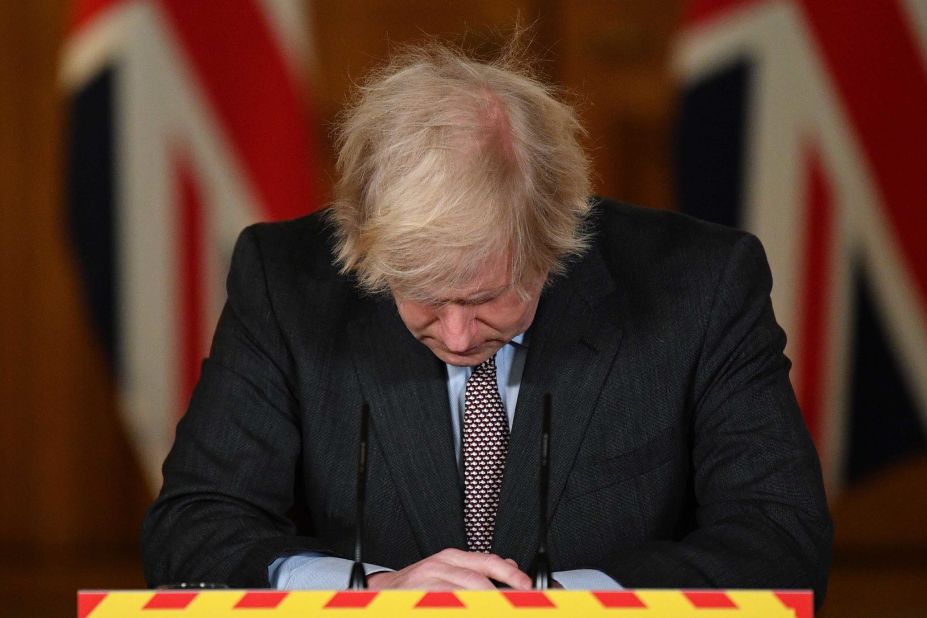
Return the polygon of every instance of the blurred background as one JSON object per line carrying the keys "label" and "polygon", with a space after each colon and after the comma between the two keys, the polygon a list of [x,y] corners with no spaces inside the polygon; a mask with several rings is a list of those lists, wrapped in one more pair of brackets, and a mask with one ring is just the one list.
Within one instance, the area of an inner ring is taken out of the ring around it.
{"label": "blurred background", "polygon": [[529,25],[541,73],[563,88],[584,119],[598,193],[656,208],[677,209],[756,232],[765,244],[775,278],[774,305],[789,338],[793,381],[823,463],[836,529],[834,564],[824,616],[923,616],[927,610],[927,431],[927,4],[920,0],[627,0],[315,1],[285,0],[39,0],[0,3],[0,404],[4,420],[0,440],[0,614],[12,616],[73,616],[76,589],[143,587],[138,546],[140,520],[160,481],[158,470],[215,325],[230,248],[240,228],[252,221],[295,216],[326,204],[334,175],[330,128],[354,83],[399,45],[435,35],[490,55],[502,45],[516,20]]}

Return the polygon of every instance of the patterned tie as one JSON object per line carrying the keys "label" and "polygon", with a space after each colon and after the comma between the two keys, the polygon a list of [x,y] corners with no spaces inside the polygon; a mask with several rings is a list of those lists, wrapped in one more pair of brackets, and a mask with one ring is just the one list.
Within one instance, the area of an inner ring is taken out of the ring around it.
{"label": "patterned tie", "polygon": [[490,552],[509,439],[507,416],[498,389],[494,356],[476,367],[466,383],[462,454],[464,467],[465,511],[465,523],[469,549],[473,551]]}

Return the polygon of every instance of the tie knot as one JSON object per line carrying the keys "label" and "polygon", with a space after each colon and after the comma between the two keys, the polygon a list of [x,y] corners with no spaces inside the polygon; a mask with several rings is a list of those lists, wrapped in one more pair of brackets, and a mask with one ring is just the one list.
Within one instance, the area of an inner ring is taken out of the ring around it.
{"label": "tie knot", "polygon": [[480,364],[475,368],[475,371],[491,369],[495,369],[495,355],[492,355],[487,359]]}
{"label": "tie knot", "polygon": [[496,372],[495,356],[493,355],[475,367],[474,368],[470,378],[478,377],[483,377],[491,375],[494,376]]}

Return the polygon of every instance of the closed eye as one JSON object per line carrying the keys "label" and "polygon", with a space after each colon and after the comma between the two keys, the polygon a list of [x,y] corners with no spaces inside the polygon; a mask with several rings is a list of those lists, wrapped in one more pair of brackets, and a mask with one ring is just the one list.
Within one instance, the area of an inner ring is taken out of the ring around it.
{"label": "closed eye", "polygon": [[493,296],[480,297],[472,299],[467,299],[460,301],[460,304],[466,306],[475,306],[484,304],[494,300],[497,296],[493,295]]}

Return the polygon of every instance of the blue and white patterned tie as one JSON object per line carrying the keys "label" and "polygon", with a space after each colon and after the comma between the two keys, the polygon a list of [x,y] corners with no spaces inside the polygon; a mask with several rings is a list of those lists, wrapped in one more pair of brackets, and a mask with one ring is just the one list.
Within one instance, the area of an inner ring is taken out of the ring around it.
{"label": "blue and white patterned tie", "polygon": [[490,552],[509,439],[508,421],[498,388],[494,356],[475,367],[466,384],[462,446],[465,498],[464,509],[468,546],[471,551]]}

